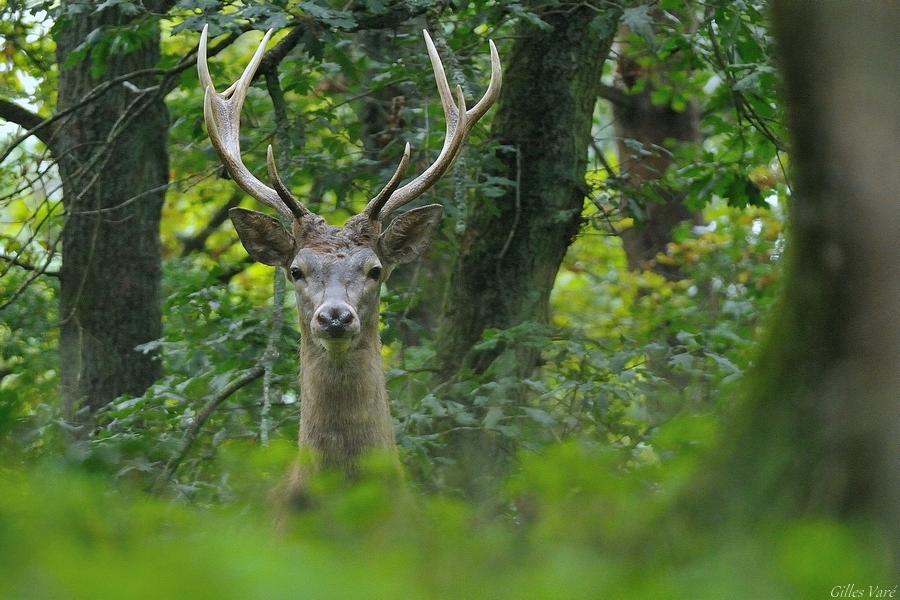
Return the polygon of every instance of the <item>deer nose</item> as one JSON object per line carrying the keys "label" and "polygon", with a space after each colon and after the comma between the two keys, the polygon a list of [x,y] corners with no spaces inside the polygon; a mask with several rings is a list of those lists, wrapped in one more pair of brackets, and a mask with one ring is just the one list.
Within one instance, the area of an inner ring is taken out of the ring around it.
{"label": "deer nose", "polygon": [[330,305],[323,305],[316,311],[315,318],[316,323],[319,329],[324,332],[333,337],[339,337],[349,332],[351,329],[355,319],[352,309],[347,304],[334,304]]}

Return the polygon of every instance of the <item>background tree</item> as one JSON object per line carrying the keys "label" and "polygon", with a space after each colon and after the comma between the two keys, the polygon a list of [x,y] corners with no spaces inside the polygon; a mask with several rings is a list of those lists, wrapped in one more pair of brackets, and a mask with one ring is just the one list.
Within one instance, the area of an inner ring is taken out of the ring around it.
{"label": "background tree", "polygon": [[[496,356],[495,352],[471,352],[488,328],[506,329],[525,322],[548,323],[548,301],[560,263],[578,231],[587,186],[584,181],[594,108],[600,83],[600,74],[610,48],[621,12],[618,7],[596,8],[551,3],[533,6],[537,19],[522,20],[515,31],[513,44],[505,59],[504,87],[491,133],[501,147],[488,175],[505,181],[505,190],[488,204],[482,197],[470,201],[457,259],[445,300],[437,351],[440,372],[449,377],[461,367],[484,370]],[[526,377],[537,364],[539,353],[532,348],[518,353],[515,372]]]}
{"label": "background tree", "polygon": [[[60,358],[62,399],[68,419],[90,423],[93,413],[121,394],[140,394],[162,374],[158,353],[139,350],[138,346],[158,339],[162,333],[160,295],[161,258],[159,231],[162,204],[168,182],[167,111],[155,78],[134,73],[156,69],[160,59],[158,18],[149,13],[130,14],[121,7],[93,9],[78,1],[61,4],[54,26],[59,74],[57,114],[75,109],[54,128],[53,153],[58,159],[66,218],[62,233],[63,262],[60,277]],[[77,107],[100,87],[108,88],[99,98]],[[147,6],[148,10],[159,10],[162,2]]]}
{"label": "background tree", "polygon": [[900,10],[874,4],[812,3],[775,2],[773,14],[791,129],[795,197],[791,208],[792,230],[786,288],[760,356],[745,408],[737,414],[738,430],[723,469],[715,471],[713,487],[726,490],[739,500],[733,504],[740,519],[808,513],[880,520],[896,545],[900,540],[900,496],[897,400],[900,396],[900,375],[894,365],[900,353],[900,249],[896,237],[900,221],[900,178],[894,164],[898,148],[895,124],[900,123],[900,77],[896,71],[885,73],[880,61],[892,52],[900,26]]}
{"label": "background tree", "polygon": [[616,67],[617,85],[601,87],[600,95],[611,102],[618,160],[618,177],[623,179],[626,187],[622,196],[622,212],[632,219],[633,225],[620,232],[630,269],[649,267],[669,276],[676,275],[668,265],[656,263],[657,254],[665,252],[677,225],[686,220],[697,222],[700,213],[684,205],[684,193],[665,184],[665,171],[676,162],[673,144],[701,142],[699,103],[682,89],[692,74],[684,53],[675,52],[662,61],[653,61],[653,54],[637,35],[624,26],[618,35],[624,40],[618,48]]}

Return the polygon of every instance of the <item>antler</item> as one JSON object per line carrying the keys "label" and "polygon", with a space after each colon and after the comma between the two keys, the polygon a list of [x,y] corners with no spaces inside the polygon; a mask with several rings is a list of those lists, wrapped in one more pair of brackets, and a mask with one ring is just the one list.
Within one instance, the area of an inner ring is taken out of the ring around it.
{"label": "antler", "polygon": [[208,26],[204,26],[199,43],[197,64],[200,81],[205,91],[204,104],[204,117],[211,142],[234,181],[251,196],[277,210],[288,218],[302,219],[311,214],[288,190],[279,177],[276,169],[271,144],[266,151],[269,174],[275,189],[264,184],[247,169],[241,160],[239,131],[241,110],[249,87],[259,65],[273,30],[267,32],[238,81],[220,94],[216,92],[210,76],[207,61],[207,48]]}
{"label": "antler", "polygon": [[[216,92],[210,76],[207,61],[208,26],[203,27],[198,50],[198,70],[201,83],[205,90],[204,105],[204,116],[210,139],[230,175],[241,188],[258,200],[274,208],[287,217],[302,219],[312,214],[290,192],[278,175],[271,145],[267,148],[267,166],[274,189],[261,182],[243,164],[240,153],[240,113],[248,90],[273,31],[267,32],[239,80],[220,94]],[[427,169],[414,179],[398,189],[399,182],[411,156],[408,142],[397,169],[387,184],[368,204],[363,213],[372,221],[377,221],[424,193],[445,173],[455,159],[472,128],[499,97],[502,79],[499,57],[493,41],[489,41],[491,64],[491,77],[488,89],[472,109],[467,109],[461,86],[456,86],[456,101],[451,92],[440,57],[428,32],[423,30],[428,53],[434,73],[446,121],[445,139],[439,155]]]}
{"label": "antler", "polygon": [[424,37],[434,73],[446,121],[446,132],[443,146],[436,160],[422,173],[404,186],[396,189],[409,160],[409,144],[407,144],[399,166],[384,189],[369,202],[363,212],[373,221],[377,221],[401,206],[413,200],[429,189],[447,170],[455,159],[467,136],[477,122],[493,104],[499,96],[502,79],[502,73],[498,54],[494,43],[489,40],[491,63],[491,78],[487,91],[471,110],[467,110],[461,87],[457,86],[455,103],[449,86],[441,60],[427,30],[423,30]]}

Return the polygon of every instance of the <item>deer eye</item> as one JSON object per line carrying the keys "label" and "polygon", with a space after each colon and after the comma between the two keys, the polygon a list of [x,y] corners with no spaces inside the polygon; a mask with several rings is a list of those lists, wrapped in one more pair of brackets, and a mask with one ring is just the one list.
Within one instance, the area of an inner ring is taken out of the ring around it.
{"label": "deer eye", "polygon": [[382,267],[376,266],[371,268],[367,276],[372,279],[377,281],[380,279],[382,272]]}
{"label": "deer eye", "polygon": [[290,268],[290,273],[293,280],[297,281],[301,280],[305,278],[305,276],[303,272],[300,268],[295,266]]}

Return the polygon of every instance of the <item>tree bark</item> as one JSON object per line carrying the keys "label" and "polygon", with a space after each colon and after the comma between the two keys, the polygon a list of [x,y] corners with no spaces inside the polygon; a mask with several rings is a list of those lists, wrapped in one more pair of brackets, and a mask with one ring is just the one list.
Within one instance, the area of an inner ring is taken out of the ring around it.
{"label": "tree bark", "polygon": [[[618,59],[618,74],[624,89],[630,92],[619,95],[612,104],[621,176],[625,178],[628,188],[625,193],[633,198],[645,213],[641,219],[630,209],[627,202],[623,204],[623,213],[635,217],[635,225],[623,231],[621,236],[630,269],[650,268],[668,277],[675,277],[679,274],[670,267],[655,263],[656,254],[665,252],[675,226],[686,220],[699,221],[699,214],[691,211],[682,203],[682,193],[659,184],[665,172],[673,162],[672,155],[665,150],[673,142],[700,142],[699,111],[696,102],[689,102],[684,110],[678,111],[668,104],[656,106],[651,99],[654,79],[665,78],[666,65],[660,64],[654,69],[642,66],[624,48]],[[632,92],[634,86],[642,79],[648,81],[640,92]]]}
{"label": "tree bark", "polygon": [[763,347],[745,413],[740,415],[732,449],[720,473],[726,485],[740,501],[725,503],[738,509],[750,520],[765,514],[785,515],[807,513],[880,519],[895,543],[900,542],[900,425],[900,370],[897,366],[900,349],[900,175],[896,163],[900,125],[900,72],[885,65],[895,56],[900,20],[900,6],[877,3],[797,2],[782,0],[772,5],[793,141],[794,189],[788,282],[767,343]]}
{"label": "tree bark", "polygon": [[[557,5],[533,8],[552,29],[544,30],[523,21],[518,27],[511,51],[504,59],[504,84],[492,131],[493,137],[507,148],[498,153],[496,165],[490,174],[516,183],[497,199],[474,198],[469,202],[467,227],[462,237],[459,255],[445,300],[437,348],[438,364],[444,376],[450,376],[461,367],[486,369],[496,354],[471,351],[487,328],[505,329],[527,321],[546,323],[549,319],[549,296],[561,261],[578,231],[586,190],[585,176],[594,105],[597,98],[602,67],[610,49],[620,11],[611,7],[599,13],[586,5],[565,12]],[[536,351],[521,351],[517,368],[522,375],[533,370],[540,356]]]}
{"label": "tree bark", "polygon": [[[161,262],[159,226],[168,168],[166,145],[168,118],[162,95],[151,91],[143,94],[140,89],[154,82],[136,77],[126,85],[118,85],[59,124],[56,139],[66,214],[64,229],[60,298],[61,331],[60,340],[62,397],[65,416],[77,422],[90,423],[95,412],[120,394],[141,394],[161,374],[158,354],[138,351],[135,346],[161,337],[160,286]],[[97,13],[69,13],[56,35],[57,60],[60,67],[57,111],[66,110],[101,82],[138,69],[155,67],[160,59],[159,32],[155,23],[143,23],[134,30],[143,36],[142,45],[129,53],[108,55],[102,74],[92,74],[92,54],[72,65],[66,65],[67,58],[95,29],[129,24],[129,20],[113,7]]]}

